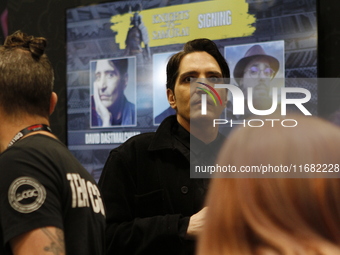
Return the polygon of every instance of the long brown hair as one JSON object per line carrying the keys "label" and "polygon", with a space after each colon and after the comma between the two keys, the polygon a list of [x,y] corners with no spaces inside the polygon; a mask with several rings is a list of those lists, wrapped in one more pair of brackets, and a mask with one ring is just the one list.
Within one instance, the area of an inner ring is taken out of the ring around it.
{"label": "long brown hair", "polygon": [[231,254],[235,255],[260,254],[340,254],[340,182],[338,169],[340,162],[340,129],[332,124],[314,117],[294,116],[299,124],[294,128],[285,128],[279,125],[273,127],[269,124],[259,128],[244,127],[233,132],[222,149],[217,162],[221,164],[239,165],[266,164],[309,164],[326,163],[335,170],[333,178],[315,178],[309,175],[304,178],[276,178],[216,178],[212,181],[207,200],[208,211],[205,228],[199,240],[198,255],[212,255]]}

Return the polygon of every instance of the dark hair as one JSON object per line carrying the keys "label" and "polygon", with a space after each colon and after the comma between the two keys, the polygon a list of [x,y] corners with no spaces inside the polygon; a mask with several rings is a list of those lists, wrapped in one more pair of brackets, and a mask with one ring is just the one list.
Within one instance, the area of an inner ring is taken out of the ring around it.
{"label": "dark hair", "polygon": [[108,60],[110,64],[113,64],[115,68],[117,68],[121,76],[122,76],[127,73],[128,65],[128,60],[126,59],[115,59],[111,60]]}
{"label": "dark hair", "polygon": [[230,78],[230,74],[229,67],[225,59],[220,52],[217,46],[214,42],[210,40],[205,38],[200,38],[202,39],[197,39],[187,42],[184,46],[183,50],[177,53],[171,57],[167,65],[166,73],[167,77],[166,87],[169,89],[174,90],[175,83],[177,78],[179,74],[179,66],[184,56],[190,53],[197,52],[206,52],[212,56],[216,60],[220,67],[222,72],[223,78]]}
{"label": "dark hair", "polygon": [[52,66],[48,58],[44,53],[46,45],[46,39],[42,37],[29,36],[21,31],[17,31],[6,38],[4,45],[0,47],[0,106],[7,115],[19,115],[22,113],[28,113],[49,118],[50,101],[54,80],[54,74]]}

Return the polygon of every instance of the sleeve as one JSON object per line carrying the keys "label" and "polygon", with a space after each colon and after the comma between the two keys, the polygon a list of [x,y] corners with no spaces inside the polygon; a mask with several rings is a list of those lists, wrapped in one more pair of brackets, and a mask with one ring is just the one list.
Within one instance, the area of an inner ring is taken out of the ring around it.
{"label": "sleeve", "polygon": [[41,169],[46,167],[39,162],[39,158],[32,152],[19,151],[14,149],[7,153],[6,159],[1,160],[0,211],[0,216],[1,224],[5,244],[14,237],[34,229],[49,226],[54,226],[63,229],[61,212],[60,195],[58,191],[58,185],[50,177],[47,173],[52,169]]}
{"label": "sleeve", "polygon": [[105,165],[99,182],[99,186],[106,206],[107,216],[107,220],[106,241],[108,254],[127,254],[131,255],[136,254],[178,254],[183,248],[186,242],[184,238],[189,222],[189,217],[183,217],[177,213],[173,215],[169,214],[161,215],[161,214],[150,217],[140,217],[136,211],[136,184],[134,173],[137,167],[137,160],[133,157],[129,158],[133,152],[131,152],[129,157],[124,157],[124,153],[120,153],[116,148],[111,153]]}

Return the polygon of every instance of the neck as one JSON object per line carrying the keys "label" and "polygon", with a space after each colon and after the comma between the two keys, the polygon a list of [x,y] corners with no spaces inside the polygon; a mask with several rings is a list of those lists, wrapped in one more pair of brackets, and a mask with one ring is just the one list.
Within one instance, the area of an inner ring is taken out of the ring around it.
{"label": "neck", "polygon": [[[20,121],[14,120],[16,121],[10,121],[9,118],[1,118],[7,120],[0,124],[0,153],[7,149],[8,146],[14,137],[22,130],[30,126],[37,124],[42,124],[49,125],[49,121],[45,118],[41,117],[34,117],[28,116],[30,117],[26,117],[20,118]],[[37,134],[42,134],[50,136],[56,138],[54,135],[47,131],[40,130],[42,131],[31,132],[23,136],[21,139],[23,139],[29,136]]]}
{"label": "neck", "polygon": [[181,126],[189,132],[194,136],[206,144],[208,144],[216,139],[216,138],[218,134],[218,127],[213,127],[212,122],[213,121],[205,121],[199,120],[195,122],[196,121],[191,120],[191,122],[184,122],[180,120],[182,119],[177,118],[177,120]]}
{"label": "neck", "polygon": [[215,140],[218,134],[218,127],[213,127],[210,121],[209,124],[210,125],[204,125],[201,123],[198,124],[200,125],[191,124],[190,127],[190,133],[200,140],[207,144],[208,144]]}

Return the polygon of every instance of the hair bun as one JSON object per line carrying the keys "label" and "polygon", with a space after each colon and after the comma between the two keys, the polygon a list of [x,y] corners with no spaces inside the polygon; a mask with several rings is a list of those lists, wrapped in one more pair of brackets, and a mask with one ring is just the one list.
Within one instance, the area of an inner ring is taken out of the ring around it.
{"label": "hair bun", "polygon": [[14,48],[18,47],[31,52],[33,57],[38,58],[40,58],[44,53],[47,43],[45,38],[41,37],[28,36],[28,35],[24,33],[19,30],[14,33],[6,38],[4,45],[5,48]]}
{"label": "hair bun", "polygon": [[43,55],[46,47],[46,39],[42,38],[32,38],[32,39],[29,43],[29,48],[33,55],[39,58],[39,57]]}

